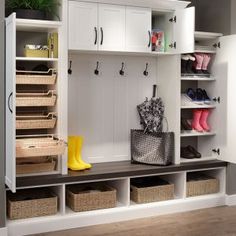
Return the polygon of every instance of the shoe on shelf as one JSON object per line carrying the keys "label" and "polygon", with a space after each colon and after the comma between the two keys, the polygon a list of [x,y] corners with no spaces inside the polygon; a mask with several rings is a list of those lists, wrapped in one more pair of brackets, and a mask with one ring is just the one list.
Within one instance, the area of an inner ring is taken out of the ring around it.
{"label": "shoe on shelf", "polygon": [[190,124],[187,119],[183,118],[181,118],[181,130],[185,130],[189,131],[193,129],[192,128]]}
{"label": "shoe on shelf", "polygon": [[201,155],[193,146],[189,145],[185,147],[181,147],[181,157],[187,159],[196,159],[194,158],[200,159],[201,157]]}
{"label": "shoe on shelf", "polygon": [[186,94],[190,101],[194,103],[199,105],[203,105],[204,104],[203,93],[201,91],[197,90],[196,92],[191,88],[189,88],[186,93]]}
{"label": "shoe on shelf", "polygon": [[196,60],[194,64],[194,70],[195,74],[203,75],[201,74],[203,74],[202,69],[204,57],[204,54],[196,53],[194,55],[196,59]]}
{"label": "shoe on shelf", "polygon": [[188,97],[186,93],[182,93],[184,94],[181,94],[181,106],[191,106],[193,104],[192,100]]}
{"label": "shoe on shelf", "polygon": [[201,113],[201,116],[199,121],[200,125],[204,130],[204,131],[209,132],[210,132],[211,129],[208,123],[208,119],[210,114],[210,110],[208,109],[203,109]]}
{"label": "shoe on shelf", "polygon": [[203,89],[198,88],[196,91],[196,95],[195,102],[196,104],[203,105],[204,103],[204,94],[202,90]]}
{"label": "shoe on shelf", "polygon": [[186,75],[187,73],[187,65],[189,61],[189,57],[186,55],[182,55],[181,58],[181,73],[182,75]]}
{"label": "shoe on shelf", "polygon": [[193,116],[192,125],[191,123],[192,129],[193,129],[198,132],[204,132],[204,130],[200,123],[200,121],[202,114],[202,110],[198,109],[194,109],[193,112]]}
{"label": "shoe on shelf", "polygon": [[203,97],[204,103],[210,105],[211,104],[211,100],[208,95],[206,91],[207,90],[202,90]]}
{"label": "shoe on shelf", "polygon": [[208,66],[209,66],[211,60],[211,56],[207,54],[204,54],[204,57],[202,67],[202,72],[206,75],[210,76],[210,74],[208,70]]}
{"label": "shoe on shelf", "polygon": [[181,157],[187,159],[194,159],[195,158],[195,154],[188,149],[188,147],[181,147]]}
{"label": "shoe on shelf", "polygon": [[195,156],[195,158],[201,158],[202,156],[201,155],[193,146],[189,145],[188,147],[187,145],[188,150],[194,154]]}

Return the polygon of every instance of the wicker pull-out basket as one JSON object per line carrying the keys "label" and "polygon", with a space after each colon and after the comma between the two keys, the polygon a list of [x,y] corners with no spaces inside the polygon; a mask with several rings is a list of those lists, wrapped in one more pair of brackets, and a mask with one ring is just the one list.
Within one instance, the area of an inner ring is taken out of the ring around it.
{"label": "wicker pull-out basket", "polygon": [[66,147],[66,143],[62,140],[58,140],[51,136],[47,137],[36,137],[28,138],[30,137],[24,138],[20,138],[16,139],[16,157],[31,157],[50,156],[54,156],[63,155],[65,151]]}
{"label": "wicker pull-out basket", "polygon": [[25,174],[42,173],[47,172],[51,172],[55,171],[56,167],[56,159],[52,157],[31,157],[29,158],[17,158],[16,161],[16,174],[21,175]]}
{"label": "wicker pull-out basket", "polygon": [[218,193],[220,189],[220,184],[218,179],[211,177],[201,173],[188,173],[187,178],[187,197],[191,197],[203,195]]}
{"label": "wicker pull-out basket", "polygon": [[158,177],[147,177],[145,178],[138,178],[131,181],[131,190],[130,194],[131,200],[137,203],[148,203],[152,202],[165,201],[174,199],[174,184],[168,182],[163,180]]}
{"label": "wicker pull-out basket", "polygon": [[17,115],[16,118],[16,128],[17,130],[36,129],[51,129],[55,127],[56,122],[57,118],[55,114],[56,113],[50,113],[45,115],[41,114],[23,115]]}
{"label": "wicker pull-out basket", "polygon": [[101,209],[112,208],[116,206],[116,189],[113,188],[107,185],[98,183],[98,184],[92,183],[94,184],[90,184],[78,185],[68,186],[66,192],[66,198],[67,204],[72,210],[76,212],[80,212]]}
{"label": "wicker pull-out basket", "polygon": [[36,92],[24,92],[16,93],[16,107],[34,107],[51,106],[55,106],[56,100],[56,98],[55,91],[51,90],[49,91],[44,93],[43,91],[42,93]]}
{"label": "wicker pull-out basket", "polygon": [[46,188],[42,188],[44,189],[35,189],[19,190],[14,194],[9,191],[7,195],[7,210],[8,216],[11,220],[28,218],[35,217],[51,215],[55,215],[57,212],[58,201],[58,197],[48,189]]}
{"label": "wicker pull-out basket", "polygon": [[23,84],[30,85],[54,85],[56,82],[57,75],[56,70],[52,68],[45,72],[41,71],[21,71],[17,70],[16,79],[16,84],[18,84],[25,85]]}

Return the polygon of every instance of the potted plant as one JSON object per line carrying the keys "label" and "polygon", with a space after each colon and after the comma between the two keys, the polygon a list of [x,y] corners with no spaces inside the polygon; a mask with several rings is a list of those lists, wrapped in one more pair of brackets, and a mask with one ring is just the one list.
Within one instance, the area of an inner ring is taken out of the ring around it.
{"label": "potted plant", "polygon": [[59,18],[57,14],[57,9],[60,4],[58,0],[7,0],[6,3],[6,7],[9,13],[10,12],[16,12],[16,17],[18,18],[31,19],[42,19],[40,20],[52,19],[55,15],[59,20]]}

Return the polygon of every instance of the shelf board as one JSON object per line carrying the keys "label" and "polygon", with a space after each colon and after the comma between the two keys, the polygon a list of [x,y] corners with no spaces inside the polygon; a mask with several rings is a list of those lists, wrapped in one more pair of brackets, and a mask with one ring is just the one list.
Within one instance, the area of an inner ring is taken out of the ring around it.
{"label": "shelf board", "polygon": [[210,105],[204,104],[204,105],[190,104],[192,105],[187,105],[181,106],[181,109],[212,109],[216,108],[216,105]]}
{"label": "shelf board", "polygon": [[215,54],[218,52],[215,50],[200,50],[196,49],[195,52],[196,53],[206,53],[211,54]]}
{"label": "shelf board", "polygon": [[58,58],[45,58],[31,57],[16,57],[16,60],[19,61],[44,61],[48,62],[53,61],[58,61]]}
{"label": "shelf board", "polygon": [[188,76],[184,77],[185,76],[181,77],[181,81],[206,81],[207,82],[216,81],[215,78],[211,77],[197,77],[199,76],[187,77]]}
{"label": "shelf board", "polygon": [[196,31],[194,35],[196,40],[213,40],[218,38],[224,35],[221,33],[206,32]]}
{"label": "shelf board", "polygon": [[62,26],[62,22],[58,21],[39,20],[23,19],[18,19],[20,18],[16,19],[16,30],[19,31],[36,32],[46,32],[50,31],[54,29],[57,29]]}
{"label": "shelf board", "polygon": [[75,50],[69,49],[69,54],[74,55],[81,54],[85,54],[102,55],[114,55],[131,56],[145,56],[156,57],[163,56],[174,55],[173,53],[167,52],[139,52],[121,51],[103,51],[85,50]]}
{"label": "shelf board", "polygon": [[215,157],[211,156],[209,157],[204,157],[192,159],[188,159],[182,158],[180,160],[181,163],[190,163],[201,162],[199,161],[203,162],[206,161],[217,160]]}
{"label": "shelf board", "polygon": [[195,131],[185,131],[179,136],[184,137],[196,137],[209,136],[213,136],[217,134],[214,132],[202,132],[202,133]]}
{"label": "shelf board", "polygon": [[107,181],[116,179],[155,175],[169,173],[174,173],[182,171],[191,170],[205,169],[226,166],[226,162],[218,161],[210,161],[194,163],[184,163],[176,165],[174,164],[167,166],[157,166],[137,164],[131,164],[130,160],[126,161],[114,162],[101,163],[93,164],[93,166],[90,170],[80,171],[71,171],[66,175],[54,175],[40,176],[40,179],[38,176],[24,177],[17,177],[16,182],[17,189],[18,188],[34,186],[41,186],[62,184],[83,183],[85,182],[102,181],[106,180]]}

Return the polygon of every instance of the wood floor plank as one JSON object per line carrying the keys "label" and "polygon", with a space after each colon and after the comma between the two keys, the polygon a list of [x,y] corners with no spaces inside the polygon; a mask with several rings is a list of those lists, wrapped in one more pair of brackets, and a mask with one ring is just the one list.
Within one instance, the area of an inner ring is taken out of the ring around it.
{"label": "wood floor plank", "polygon": [[112,224],[102,225],[64,231],[40,234],[35,236],[111,236],[109,235],[116,236],[236,236],[236,207],[219,207],[189,212],[156,217],[142,219],[138,220],[122,222]]}

